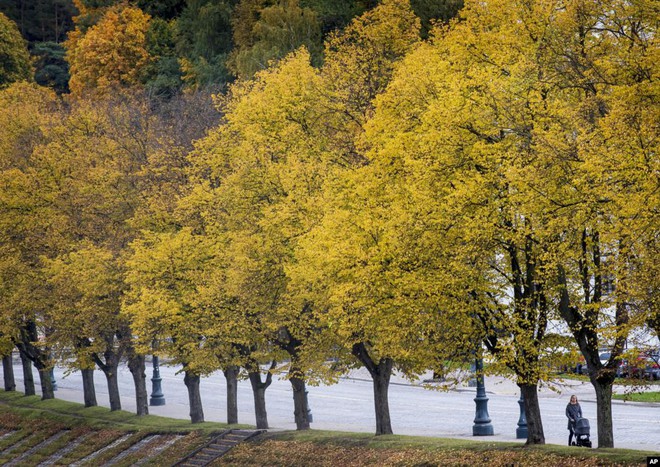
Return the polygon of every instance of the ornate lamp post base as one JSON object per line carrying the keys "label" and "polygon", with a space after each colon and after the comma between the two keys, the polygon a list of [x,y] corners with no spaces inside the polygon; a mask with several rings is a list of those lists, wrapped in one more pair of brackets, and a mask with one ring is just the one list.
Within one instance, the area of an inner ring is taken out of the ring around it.
{"label": "ornate lamp post base", "polygon": [[311,409],[309,405],[308,398],[308,391],[305,391],[305,401],[307,409],[307,418],[310,424],[311,423],[313,422],[313,417]]}
{"label": "ornate lamp post base", "polygon": [[166,402],[162,391],[161,384],[162,379],[159,372],[159,361],[158,357],[154,355],[152,360],[153,366],[152,388],[152,392],[149,403],[150,406],[162,406],[166,404]]}
{"label": "ornate lamp post base", "polygon": [[516,439],[528,439],[528,429],[526,420],[525,409],[525,402],[522,391],[521,392],[520,398],[518,401],[520,408],[520,417],[518,423],[518,427],[516,430]]}
{"label": "ornate lamp post base", "polygon": [[483,359],[477,359],[475,365],[477,380],[477,395],[474,400],[476,404],[476,414],[473,427],[473,436],[489,436],[494,435],[494,430],[487,410],[488,398],[486,395],[483,373]]}

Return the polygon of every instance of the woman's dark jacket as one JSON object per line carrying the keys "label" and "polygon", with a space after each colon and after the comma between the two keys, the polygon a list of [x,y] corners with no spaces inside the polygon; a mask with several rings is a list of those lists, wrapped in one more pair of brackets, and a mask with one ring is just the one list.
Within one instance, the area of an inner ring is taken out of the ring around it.
{"label": "woman's dark jacket", "polygon": [[568,429],[574,432],[575,423],[578,418],[582,418],[582,412],[579,403],[573,404],[569,403],[566,408],[566,415],[568,418]]}

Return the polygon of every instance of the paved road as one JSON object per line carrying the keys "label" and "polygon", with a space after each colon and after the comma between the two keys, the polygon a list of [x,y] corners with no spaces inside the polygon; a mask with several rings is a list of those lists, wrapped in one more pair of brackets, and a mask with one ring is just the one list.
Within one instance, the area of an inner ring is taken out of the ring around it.
{"label": "paved road", "polygon": [[[487,437],[472,437],[472,426],[475,413],[475,390],[467,387],[447,392],[429,390],[394,376],[390,391],[390,406],[393,430],[398,434],[506,441],[516,441],[515,434],[520,413],[517,389],[512,383],[500,378],[486,378],[486,386],[489,398],[488,409],[496,435]],[[309,400],[313,416],[312,428],[319,429],[361,432],[373,432],[375,428],[371,382],[363,371],[356,371],[334,386],[309,387]],[[614,434],[616,447],[660,452],[660,404],[625,403],[617,401],[613,403]],[[568,386],[540,390],[540,403],[547,444],[566,444],[568,434],[564,412],[570,394],[578,394],[585,417],[591,420],[591,440],[597,445],[595,396],[589,383],[567,382]],[[188,402],[182,374],[176,374],[177,368],[161,366],[162,385],[167,405],[160,407],[149,407],[152,414],[181,418],[188,418]],[[272,429],[294,429],[292,389],[289,382],[275,378],[266,395],[269,422]],[[206,420],[226,422],[224,375],[218,373],[202,380],[201,389]],[[79,372],[65,376],[62,368],[56,368],[55,373],[59,388],[55,397],[82,403],[82,385]],[[255,424],[251,389],[248,381],[240,381],[239,386],[239,423]],[[134,410],[132,379],[127,367],[121,367],[119,378],[122,403],[125,410]],[[109,406],[104,375],[100,371],[95,374],[98,403]],[[18,389],[22,389],[22,376],[19,363],[15,368]],[[151,378],[151,368],[146,372]]]}

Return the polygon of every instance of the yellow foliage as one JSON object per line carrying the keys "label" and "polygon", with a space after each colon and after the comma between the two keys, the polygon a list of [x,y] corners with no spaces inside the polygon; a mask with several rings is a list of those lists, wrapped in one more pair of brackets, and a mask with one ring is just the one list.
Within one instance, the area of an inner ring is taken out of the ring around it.
{"label": "yellow foliage", "polygon": [[106,11],[101,19],[83,34],[78,30],[72,34],[67,42],[67,59],[70,65],[70,88],[73,95],[80,97],[86,92],[93,91],[103,94],[107,94],[117,87],[133,86],[140,84],[143,73],[151,59],[146,48],[146,34],[149,27],[150,16],[135,7],[119,6]]}

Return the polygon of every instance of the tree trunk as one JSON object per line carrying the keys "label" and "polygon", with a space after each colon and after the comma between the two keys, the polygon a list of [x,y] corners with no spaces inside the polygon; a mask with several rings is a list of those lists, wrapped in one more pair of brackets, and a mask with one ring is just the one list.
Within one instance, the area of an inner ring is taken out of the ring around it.
{"label": "tree trunk", "polygon": [[373,382],[376,423],[376,435],[384,435],[393,433],[391,425],[391,421],[389,409],[388,396],[389,384],[393,366],[393,360],[389,358],[381,358],[377,365],[372,359],[364,343],[360,343],[353,346],[352,352],[368,370],[372,378]]}
{"label": "tree trunk", "polygon": [[35,321],[27,321],[21,328],[20,338],[16,344],[19,351],[32,361],[34,365],[38,370],[42,393],[42,400],[50,399],[54,399],[54,390],[51,378],[50,353],[49,349],[35,345],[39,340],[39,334]]}
{"label": "tree trunk", "polygon": [[113,411],[121,410],[121,400],[118,385],[117,366],[113,366],[106,369],[102,369],[105,375],[107,382],[109,398],[110,406],[110,410]]}
{"label": "tree trunk", "polygon": [[294,409],[294,419],[296,424],[297,430],[306,430],[310,428],[311,418],[311,413],[308,402],[305,379],[305,373],[301,368],[299,355],[303,342],[292,334],[287,326],[285,326],[279,329],[278,335],[277,344],[289,354],[291,363],[289,371],[289,379],[293,389]]}
{"label": "tree trunk", "polygon": [[42,400],[54,399],[54,392],[51,377],[51,373],[50,369],[42,365],[34,364],[37,366],[42,392]]}
{"label": "tree trunk", "polygon": [[15,391],[16,386],[15,383],[15,379],[14,375],[12,355],[11,354],[2,358],[3,371],[4,383],[4,391]]}
{"label": "tree trunk", "polygon": [[148,415],[149,412],[148,407],[148,395],[146,383],[146,379],[145,356],[134,354],[129,358],[128,365],[133,377],[136,399],[136,412],[138,416]]}
{"label": "tree trunk", "polygon": [[107,347],[103,354],[103,359],[97,354],[93,354],[92,357],[94,361],[104,374],[107,380],[108,392],[111,411],[121,410],[121,400],[118,385],[118,368],[123,350],[116,351],[112,346],[114,337],[114,335],[106,336]]}
{"label": "tree trunk", "polygon": [[[257,369],[257,371],[248,371],[248,376],[250,380],[253,392],[257,429],[268,429],[268,424],[265,397],[265,392],[272,382],[272,375],[271,371],[268,372],[265,382],[261,382],[261,374],[258,365],[254,364],[253,367]],[[270,370],[275,369],[276,363],[274,360],[271,365]]]}
{"label": "tree trunk", "polygon": [[20,355],[22,366],[23,372],[24,388],[24,392],[26,396],[31,396],[36,394],[35,388],[34,379],[32,368],[32,362],[26,354],[20,351]]}
{"label": "tree trunk", "polygon": [[388,400],[388,392],[391,373],[393,363],[391,359],[383,359],[378,366],[379,371],[374,375],[372,375],[373,380],[376,421],[376,435],[392,434],[391,420],[390,416]]}
{"label": "tree trunk", "polygon": [[199,386],[200,382],[200,376],[185,370],[184,382],[188,390],[190,412],[191,424],[204,422],[204,416],[200,392]]}
{"label": "tree trunk", "polygon": [[89,369],[82,369],[81,371],[83,387],[84,399],[84,403],[85,407],[94,407],[98,405],[96,397],[94,381],[94,369],[93,368]]}
{"label": "tree trunk", "polygon": [[305,381],[301,378],[291,377],[290,380],[293,390],[294,406],[294,416],[297,430],[306,430],[310,428],[309,409],[306,387]]}
{"label": "tree trunk", "polygon": [[521,384],[519,386],[523,395],[525,415],[527,423],[528,435],[526,443],[528,445],[534,445],[545,444],[545,440],[540,409],[538,397],[537,384]]}
{"label": "tree trunk", "polygon": [[261,377],[260,372],[249,372],[249,378],[252,386],[256,420],[256,425],[257,429],[268,429],[267,411],[265,401],[265,391],[266,389],[261,382]]}
{"label": "tree trunk", "polygon": [[592,383],[596,392],[597,414],[598,448],[614,448],[613,439],[612,400],[612,382],[602,382],[592,377]]}
{"label": "tree trunk", "polygon": [[238,424],[238,415],[237,394],[238,390],[237,385],[238,380],[237,379],[239,371],[239,367],[235,366],[228,366],[223,372],[226,378],[227,390],[227,424]]}

